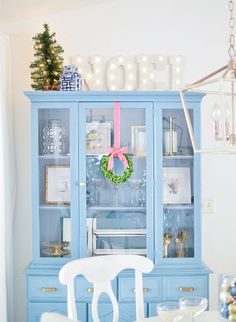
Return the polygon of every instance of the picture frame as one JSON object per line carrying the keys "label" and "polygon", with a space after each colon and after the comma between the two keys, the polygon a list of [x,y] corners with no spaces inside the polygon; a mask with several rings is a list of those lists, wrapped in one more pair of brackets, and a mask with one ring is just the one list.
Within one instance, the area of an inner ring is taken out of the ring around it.
{"label": "picture frame", "polygon": [[48,165],[46,166],[45,185],[45,203],[48,204],[70,204],[70,167],[66,165]]}
{"label": "picture frame", "polygon": [[132,154],[138,156],[146,156],[146,126],[132,126]]}
{"label": "picture frame", "polygon": [[163,203],[166,204],[191,204],[191,181],[190,168],[188,167],[164,167],[163,170]]}
{"label": "picture frame", "polygon": [[62,220],[62,242],[72,243],[70,242],[72,241],[71,238],[72,233],[71,230],[71,218],[69,217],[63,217]]}
{"label": "picture frame", "polygon": [[88,155],[105,154],[106,152],[106,148],[111,146],[111,123],[109,122],[87,122],[86,125],[86,154]]}

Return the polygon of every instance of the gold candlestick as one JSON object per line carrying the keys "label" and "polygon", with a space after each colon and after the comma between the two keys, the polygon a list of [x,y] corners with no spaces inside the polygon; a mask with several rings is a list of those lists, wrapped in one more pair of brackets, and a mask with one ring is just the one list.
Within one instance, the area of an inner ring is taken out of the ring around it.
{"label": "gold candlestick", "polygon": [[166,233],[165,233],[163,237],[163,257],[166,258],[168,257],[168,248],[171,242],[171,240],[172,236]]}
{"label": "gold candlestick", "polygon": [[185,257],[184,250],[184,243],[185,241],[188,237],[188,232],[184,230],[182,230],[175,238],[176,249],[176,253],[177,257]]}

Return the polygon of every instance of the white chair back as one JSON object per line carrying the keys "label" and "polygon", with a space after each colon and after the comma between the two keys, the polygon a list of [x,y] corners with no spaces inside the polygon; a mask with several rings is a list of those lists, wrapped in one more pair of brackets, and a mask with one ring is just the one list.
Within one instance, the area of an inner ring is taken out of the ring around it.
{"label": "white chair back", "polygon": [[65,316],[58,313],[52,312],[45,312],[47,313],[43,313],[41,317],[41,322],[79,322],[77,321],[72,320]]}
{"label": "white chair back", "polygon": [[67,285],[67,295],[68,317],[77,321],[77,313],[76,306],[74,280],[77,275],[83,275],[89,282],[93,283],[94,293],[93,291],[92,308],[92,315],[94,322],[100,322],[98,314],[98,300],[101,294],[102,293],[106,293],[110,298],[113,308],[113,322],[117,322],[119,317],[118,303],[112,289],[111,281],[124,269],[135,269],[135,288],[136,310],[136,319],[139,320],[144,318],[143,284],[142,281],[142,273],[148,273],[152,271],[154,265],[151,260],[145,257],[136,255],[107,255],[103,256],[99,256],[79,259],[70,262],[64,265],[59,272],[59,279],[61,283]]}

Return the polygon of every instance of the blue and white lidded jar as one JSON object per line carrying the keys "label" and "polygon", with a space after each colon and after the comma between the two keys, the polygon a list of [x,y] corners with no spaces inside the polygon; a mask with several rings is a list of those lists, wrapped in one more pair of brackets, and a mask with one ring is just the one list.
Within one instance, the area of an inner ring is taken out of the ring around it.
{"label": "blue and white lidded jar", "polygon": [[82,89],[82,78],[81,74],[78,73],[78,69],[76,66],[72,65],[67,65],[65,66],[64,67],[64,71],[62,75],[60,77],[60,90],[65,91],[81,91]]}

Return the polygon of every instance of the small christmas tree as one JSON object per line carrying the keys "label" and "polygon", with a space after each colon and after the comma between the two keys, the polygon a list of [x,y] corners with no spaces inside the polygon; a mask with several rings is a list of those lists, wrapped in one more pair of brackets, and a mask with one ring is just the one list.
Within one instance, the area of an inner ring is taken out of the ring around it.
{"label": "small christmas tree", "polygon": [[50,34],[48,24],[43,24],[44,29],[43,32],[37,34],[33,37],[34,43],[34,55],[36,58],[36,60],[30,64],[30,68],[32,68],[31,77],[34,83],[31,85],[33,89],[38,90],[59,90],[59,80],[63,70],[63,59],[61,54],[64,52],[63,48],[56,42],[55,37],[55,33]]}

